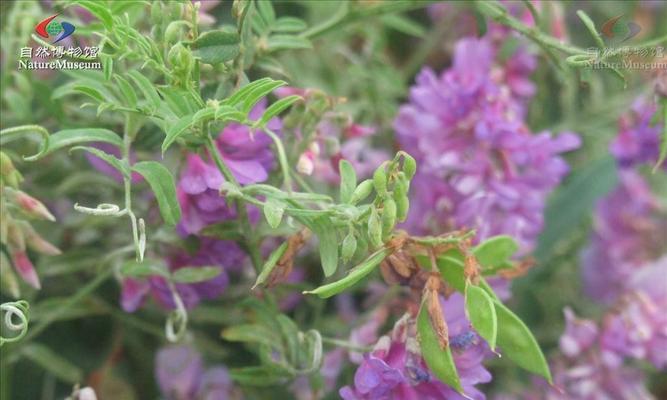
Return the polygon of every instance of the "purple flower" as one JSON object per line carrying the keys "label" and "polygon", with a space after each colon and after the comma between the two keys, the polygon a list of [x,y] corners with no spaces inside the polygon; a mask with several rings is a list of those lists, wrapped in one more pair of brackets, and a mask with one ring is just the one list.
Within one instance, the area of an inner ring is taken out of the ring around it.
{"label": "purple flower", "polygon": [[512,235],[520,242],[522,255],[531,250],[542,227],[546,197],[568,171],[568,166],[558,154],[577,148],[581,142],[574,134],[566,133],[554,138],[548,133],[532,134],[520,119],[523,114],[522,102],[501,84],[492,72],[495,51],[488,40],[465,38],[457,43],[452,67],[438,76],[427,68],[419,74],[410,92],[410,103],[401,106],[394,124],[399,142],[403,148],[417,159],[419,167],[413,183],[410,213],[406,226],[416,233],[436,233],[459,228],[476,228],[478,241],[500,234]]}
{"label": "purple flower", "polygon": [[162,349],[157,353],[155,362],[156,366],[155,372],[158,385],[161,391],[167,398],[176,400],[193,398],[199,387],[203,370],[203,362],[201,356],[192,348],[185,346],[175,346]]}
{"label": "purple flower", "polygon": [[[644,99],[638,99],[633,104],[631,110],[620,118],[619,123],[619,133],[615,140],[610,144],[610,151],[616,158],[622,167],[630,167],[637,164],[646,163],[654,164],[658,160],[660,144],[660,134],[663,124],[653,123],[652,121],[657,111],[657,105]],[[663,162],[662,167],[667,170],[667,163]]]}
{"label": "purple flower", "polygon": [[234,399],[239,397],[234,392],[231,379],[225,367],[220,365],[205,370],[203,361],[201,356],[194,348],[183,345],[162,348],[157,354],[155,361],[155,372],[157,383],[162,394],[168,400],[207,400]]}
{"label": "purple flower", "polygon": [[[225,179],[209,155],[188,154],[185,167],[178,182],[177,193],[182,210],[182,217],[177,230],[183,235],[196,234],[207,225],[232,219],[236,217],[236,211],[226,203],[226,199],[219,195],[219,189]],[[270,148],[271,142],[270,138],[263,132],[256,132],[252,134],[247,126],[236,124],[229,124],[216,139],[216,144],[226,164],[240,184],[255,183],[265,181],[268,177],[268,172],[273,168],[273,156]],[[266,101],[261,101],[250,113],[251,118],[256,119],[260,117],[266,107]],[[267,125],[272,131],[279,131],[281,127],[281,121],[274,117]]]}
{"label": "purple flower", "polygon": [[596,324],[592,321],[577,318],[572,310],[568,307],[564,311],[566,322],[566,328],[564,334],[560,337],[559,345],[562,352],[569,357],[574,357],[591,347],[598,337],[598,329]]}
{"label": "purple flower", "polygon": [[[344,400],[380,399],[465,399],[432,375],[422,358],[417,339],[414,320],[405,317],[396,324],[390,337],[384,336],[378,340],[372,352],[365,354],[362,362],[355,374],[353,386],[345,386],[339,392]],[[486,344],[471,328],[463,309],[463,296],[454,293],[448,300],[441,300],[446,320],[449,327],[449,336],[456,366],[466,395],[474,399],[485,399],[484,394],[477,390],[474,385],[491,381],[491,374],[482,366],[482,361],[490,353]]]}
{"label": "purple flower", "polygon": [[[174,285],[186,308],[192,308],[205,299],[215,299],[223,293],[228,283],[228,271],[238,271],[245,261],[245,254],[235,242],[218,240],[204,237],[200,239],[200,246],[196,254],[189,254],[184,251],[180,251],[170,256],[168,261],[170,270],[174,271],[184,267],[210,266],[219,267],[220,274],[209,280],[200,283],[186,284],[179,283]],[[148,293],[152,294],[153,298],[162,306],[169,309],[175,308],[173,296],[165,279],[160,276],[152,276],[146,281],[128,278],[124,279],[121,295],[121,305],[126,312],[134,312],[142,305]]]}
{"label": "purple flower", "polygon": [[658,369],[666,368],[667,364],[667,289],[665,282],[667,275],[667,254],[660,259],[645,266],[633,276],[629,285],[627,294],[621,303],[621,307],[606,316],[601,337],[602,359],[611,366],[620,365],[625,357],[648,360]]}
{"label": "purple flower", "polygon": [[627,170],[619,173],[619,186],[607,196],[598,202],[594,218],[594,227],[589,246],[584,250],[582,257],[582,273],[587,293],[596,300],[609,303],[613,301],[624,292],[627,284],[632,276],[649,261],[656,258],[666,250],[664,239],[667,235],[667,214],[643,178],[633,171]]}

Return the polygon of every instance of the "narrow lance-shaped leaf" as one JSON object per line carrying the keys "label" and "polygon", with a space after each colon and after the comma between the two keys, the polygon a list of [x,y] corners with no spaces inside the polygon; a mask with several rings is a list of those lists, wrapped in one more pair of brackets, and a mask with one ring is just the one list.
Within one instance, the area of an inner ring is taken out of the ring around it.
{"label": "narrow lance-shaped leaf", "polygon": [[161,215],[167,224],[172,226],[177,224],[181,217],[181,210],[176,195],[176,191],[174,181],[172,176],[168,169],[158,162],[152,161],[146,161],[135,164],[132,169],[144,177],[151,187],[157,199]]}
{"label": "narrow lance-shaped leaf", "polygon": [[273,251],[265,263],[260,274],[252,288],[253,289],[259,285],[263,284],[270,275],[277,263],[285,252],[289,243],[285,240],[278,248]]}
{"label": "narrow lance-shaped leaf", "polygon": [[69,129],[59,131],[50,136],[47,148],[36,156],[26,157],[25,160],[33,161],[62,148],[81,143],[102,142],[112,144],[120,148],[123,144],[122,139],[114,132],[106,129],[96,128],[83,128],[81,129]]}
{"label": "narrow lance-shaped leaf", "polygon": [[190,44],[193,51],[193,55],[199,58],[203,62],[209,64],[218,64],[223,62],[230,61],[237,57],[240,51],[240,45],[239,47],[240,38],[237,32],[232,30],[219,30],[206,32],[199,36],[195,41]]}
{"label": "narrow lance-shaped leaf", "polygon": [[31,343],[24,347],[21,352],[24,356],[55,376],[63,381],[72,384],[80,382],[83,376],[83,371],[77,366],[57,353],[53,350],[46,346],[38,343]]}
{"label": "narrow lance-shaped leaf", "polygon": [[496,346],[498,324],[497,317],[494,305],[493,300],[482,288],[470,284],[466,287],[465,300],[466,312],[471,323],[474,329],[478,332],[480,336],[486,340],[492,350],[494,350]]}
{"label": "narrow lance-shaped leaf", "polygon": [[132,87],[129,82],[119,75],[113,75],[123,96],[127,105],[131,108],[135,108],[137,104],[138,100],[136,93]]}
{"label": "narrow lance-shaped leaf", "polygon": [[272,80],[270,81],[259,85],[249,92],[243,101],[243,104],[241,108],[241,111],[248,114],[259,100],[267,95],[279,87],[283,86],[287,84],[285,81],[279,80],[276,81]]}
{"label": "narrow lance-shaped leaf", "polygon": [[382,260],[391,253],[387,248],[382,248],[371,255],[357,266],[350,270],[346,276],[339,280],[326,285],[321,286],[311,291],[304,291],[303,294],[315,294],[322,298],[327,298],[337,294],[352,286],[374,270],[379,265]]}
{"label": "narrow lance-shaped leaf", "polygon": [[178,120],[175,124],[170,127],[162,144],[161,148],[163,156],[166,151],[176,140],[192,123],[193,115],[186,115]]}
{"label": "narrow lance-shaped leaf", "polygon": [[250,92],[259,86],[263,85],[267,82],[273,81],[273,79],[266,77],[268,78],[262,78],[255,81],[249,83],[242,87],[236,92],[226,99],[222,100],[222,104],[226,105],[235,106],[241,103]]}
{"label": "narrow lance-shaped leaf", "polygon": [[143,94],[145,98],[149,101],[152,106],[154,110],[160,108],[161,100],[157,91],[152,83],[143,75],[139,71],[133,70],[128,73],[128,75],[135,83]]}
{"label": "narrow lance-shaped leaf", "polygon": [[121,266],[120,271],[121,275],[127,277],[140,278],[158,275],[156,276],[168,277],[169,273],[164,265],[146,260],[142,262],[131,260],[126,262]]}
{"label": "narrow lance-shaped leaf", "polygon": [[341,179],[340,182],[340,201],[343,203],[347,203],[351,200],[352,194],[356,188],[357,184],[357,177],[354,168],[348,160],[342,159],[339,163],[339,171]]}
{"label": "narrow lance-shaped leaf", "polygon": [[216,277],[222,273],[222,269],[220,267],[212,266],[197,266],[195,267],[186,267],[175,270],[172,274],[171,279],[177,283],[197,283],[207,281]]}
{"label": "narrow lance-shaped leaf", "polygon": [[76,146],[72,148],[71,147],[70,152],[73,151],[82,150],[88,152],[101,159],[113,167],[126,177],[130,177],[130,168],[128,164],[122,160],[119,159],[113,155],[107,153],[99,149],[93,147],[83,146]]}
{"label": "narrow lance-shaped leaf", "polygon": [[498,326],[497,343],[503,354],[522,368],[546,378],[549,383],[552,383],[552,379],[548,364],[535,338],[520,318],[500,302],[494,301],[495,308],[498,320]]}
{"label": "narrow lance-shaped leaf", "polygon": [[462,394],[463,390],[460,380],[453,358],[450,347],[441,348],[438,338],[429,318],[426,302],[422,302],[417,319],[417,325],[418,337],[422,354],[427,365],[437,378],[457,391]]}
{"label": "narrow lance-shaped leaf", "polygon": [[269,106],[260,119],[257,123],[258,126],[264,126],[274,117],[280,114],[284,110],[290,106],[297,101],[303,99],[297,95],[292,95],[281,99],[275,102]]}

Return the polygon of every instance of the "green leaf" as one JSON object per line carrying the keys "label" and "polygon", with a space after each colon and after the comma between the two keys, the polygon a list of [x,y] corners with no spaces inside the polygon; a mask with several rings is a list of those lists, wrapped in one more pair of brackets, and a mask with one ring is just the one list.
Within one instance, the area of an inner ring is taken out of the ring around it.
{"label": "green leaf", "polygon": [[267,41],[267,48],[269,51],[273,51],[291,49],[311,49],[312,45],[309,40],[298,36],[290,35],[274,35],[269,37]]}
{"label": "green leaf", "polygon": [[153,107],[153,111],[159,109],[162,101],[159,95],[152,82],[151,82],[143,75],[139,71],[133,70],[128,73],[129,77],[133,80],[145,97]]}
{"label": "green leaf", "polygon": [[268,199],[264,205],[263,209],[264,215],[268,223],[271,227],[275,229],[279,226],[283,216],[284,211],[286,206],[282,203],[273,199]]}
{"label": "green leaf", "polygon": [[194,56],[200,58],[202,62],[213,65],[233,60],[239,55],[240,49],[239,45],[240,41],[239,35],[236,31],[228,30],[218,30],[206,32],[199,36],[191,45]]}
{"label": "green leaf", "polygon": [[465,293],[466,279],[464,273],[464,265],[462,261],[450,256],[445,256],[437,258],[436,262],[441,275],[445,282],[461,293]]}
{"label": "green leaf", "polygon": [[405,34],[421,38],[425,38],[427,30],[420,24],[405,16],[398,14],[390,14],[384,16],[381,18],[384,24],[396,30]]}
{"label": "green leaf", "polygon": [[341,253],[342,261],[345,263],[352,259],[357,247],[357,241],[352,231],[344,238],[341,248]]}
{"label": "green leaf", "polygon": [[242,87],[236,92],[228,98],[223,100],[222,104],[224,105],[235,106],[241,103],[250,92],[256,88],[268,82],[272,82],[273,80],[267,77],[268,78],[262,78],[255,81],[249,83]]}
{"label": "green leaf", "polygon": [[286,17],[281,17],[277,19],[273,25],[272,30],[278,32],[285,32],[289,33],[294,32],[299,32],[305,30],[307,26],[306,22],[298,18],[297,17]]}
{"label": "green leaf", "polygon": [[215,115],[215,120],[221,120],[226,122],[231,121],[243,123],[247,120],[246,114],[243,113],[230,106],[223,105],[216,110]]}
{"label": "green leaf", "polygon": [[492,350],[496,347],[498,324],[497,317],[494,305],[493,300],[482,288],[472,285],[467,285],[465,296],[465,300],[466,312],[473,327],[479,334],[483,338],[486,340]]}
{"label": "green leaf", "polygon": [[151,187],[157,199],[161,215],[164,220],[168,225],[173,226],[177,224],[181,217],[181,210],[176,195],[176,191],[173,178],[168,169],[158,162],[152,161],[146,161],[135,164],[132,169],[144,177]]}
{"label": "green leaf", "polygon": [[215,266],[197,266],[193,267],[186,267],[175,270],[172,274],[171,279],[177,283],[198,283],[210,280],[218,276],[222,273],[222,268]]}
{"label": "green leaf", "polygon": [[61,380],[70,384],[80,383],[83,378],[83,371],[78,367],[48,347],[39,343],[32,342],[25,346],[21,351],[24,356],[55,376]]}
{"label": "green leaf", "polygon": [[130,169],[129,165],[125,162],[112,155],[93,147],[81,146],[76,146],[71,148],[69,152],[74,151],[82,150],[88,152],[101,159],[113,167],[126,177],[129,178],[130,176]]}
{"label": "green leaf", "polygon": [[254,106],[259,100],[267,95],[277,88],[283,86],[287,84],[285,81],[279,80],[276,81],[272,80],[262,84],[249,91],[243,102],[241,109],[241,111],[247,115],[251,111]]}
{"label": "green leaf", "polygon": [[51,99],[56,100],[71,94],[81,93],[101,103],[107,102],[113,104],[117,103],[117,100],[102,84],[92,83],[88,81],[82,82],[74,82],[63,85],[59,87],[52,92]]}
{"label": "green leaf", "polygon": [[352,195],[357,185],[357,177],[354,168],[348,160],[341,159],[339,163],[339,173],[341,178],[340,185],[340,199],[341,203],[349,203],[352,197]]}
{"label": "green leaf", "polygon": [[476,246],[473,250],[474,255],[481,266],[491,268],[500,266],[506,261],[510,259],[513,254],[517,251],[519,247],[516,241],[512,237],[505,235],[499,235],[488,239]]}
{"label": "green leaf", "polygon": [[285,241],[277,248],[273,251],[265,263],[263,267],[261,272],[252,288],[253,289],[259,285],[262,285],[270,275],[277,263],[285,252],[289,243]]}
{"label": "green leaf", "polygon": [[90,0],[77,0],[76,3],[87,10],[103,23],[104,26],[107,31],[113,31],[113,17],[109,9],[105,6],[105,2],[98,2]]}
{"label": "green leaf", "polygon": [[235,342],[260,343],[268,345],[273,347],[280,342],[279,333],[270,329],[264,325],[258,324],[241,324],[232,326],[223,330],[221,335],[225,340]]}
{"label": "green leaf", "polygon": [[289,376],[286,371],[277,369],[277,368],[269,366],[253,366],[255,367],[234,368],[230,369],[229,372],[230,377],[236,382],[241,385],[254,386],[271,386],[285,381]]}
{"label": "green leaf", "polygon": [[169,273],[164,265],[157,262],[145,259],[143,262],[132,260],[126,262],[121,266],[120,271],[121,275],[126,276],[124,277],[140,278],[155,276],[169,277]]}
{"label": "green leaf", "polygon": [[135,91],[129,83],[129,82],[119,75],[115,74],[114,77],[126,103],[130,108],[135,108],[138,102],[138,98]]}
{"label": "green leaf", "polygon": [[548,364],[536,340],[530,331],[518,316],[501,303],[495,300],[494,304],[498,320],[498,326],[497,343],[503,354],[522,368],[546,378],[549,383],[552,383],[552,379]]}
{"label": "green leaf", "polygon": [[387,256],[390,254],[390,250],[383,248],[372,254],[357,266],[351,269],[346,276],[339,280],[329,284],[321,286],[311,291],[304,291],[303,294],[315,294],[322,298],[327,298],[337,294],[352,286],[374,270],[382,261]]}
{"label": "green leaf", "polygon": [[417,319],[417,324],[418,338],[420,345],[422,355],[427,365],[437,378],[460,393],[464,393],[460,380],[449,345],[444,349],[441,348],[434,328],[431,323],[428,313],[426,303],[422,302]]}
{"label": "green leaf", "polygon": [[165,138],[162,144],[161,149],[163,155],[170,146],[175,142],[178,137],[186,131],[192,124],[193,119],[193,115],[187,115],[182,117],[171,126],[168,130]]}
{"label": "green leaf", "polygon": [[271,119],[279,114],[284,110],[290,106],[297,101],[303,99],[297,95],[292,95],[281,99],[277,101],[267,108],[261,118],[257,123],[258,126],[265,126]]}
{"label": "green leaf", "polygon": [[572,174],[567,183],[552,195],[545,212],[545,227],[540,236],[535,254],[536,258],[541,262],[548,260],[554,250],[563,239],[571,236],[571,234],[592,211],[597,200],[617,185],[616,163],[612,156],[608,156],[590,163],[584,168]]}
{"label": "green leaf", "polygon": [[272,25],[275,19],[275,12],[271,3],[271,1],[259,1],[255,3],[260,15],[268,26]]}
{"label": "green leaf", "polygon": [[110,81],[112,73],[113,73],[113,60],[110,55],[105,54],[101,54],[100,57],[103,66],[103,70],[105,81]]}
{"label": "green leaf", "polygon": [[25,159],[29,161],[33,161],[38,159],[57,150],[76,144],[94,142],[102,142],[112,144],[120,148],[123,144],[122,139],[115,133],[107,129],[95,128],[82,128],[80,129],[69,129],[58,131],[49,137],[48,146],[45,150],[36,156],[26,157]]}
{"label": "green leaf", "polygon": [[320,217],[315,220],[313,224],[314,232],[317,236],[319,240],[319,249],[322,267],[325,275],[327,277],[331,276],[336,270],[338,265],[338,241],[336,229],[325,219]]}

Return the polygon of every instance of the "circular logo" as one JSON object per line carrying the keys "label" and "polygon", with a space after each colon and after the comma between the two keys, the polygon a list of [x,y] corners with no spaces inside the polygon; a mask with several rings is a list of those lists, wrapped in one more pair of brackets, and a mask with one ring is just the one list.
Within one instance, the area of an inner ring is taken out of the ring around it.
{"label": "circular logo", "polygon": [[51,35],[55,36],[62,32],[63,29],[60,23],[55,21],[52,21],[52,22],[48,24],[46,28],[46,32],[51,36]]}

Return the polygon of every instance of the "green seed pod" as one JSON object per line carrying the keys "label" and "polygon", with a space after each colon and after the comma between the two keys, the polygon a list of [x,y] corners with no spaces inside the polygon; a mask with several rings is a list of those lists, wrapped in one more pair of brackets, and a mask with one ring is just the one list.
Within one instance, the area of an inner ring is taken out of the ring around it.
{"label": "green seed pod", "polygon": [[182,32],[182,21],[174,21],[169,24],[165,30],[164,36],[167,43],[177,43],[180,41],[180,37]]}
{"label": "green seed pod", "polygon": [[397,206],[395,202],[392,198],[387,198],[384,202],[384,206],[382,214],[382,223],[383,237],[386,237],[392,232],[396,222],[397,212]]}
{"label": "green seed pod", "polygon": [[404,222],[406,219],[408,214],[409,206],[409,199],[407,195],[396,199],[396,216],[399,222]]}
{"label": "green seed pod", "polygon": [[374,173],[373,178],[373,183],[376,191],[378,195],[382,196],[386,195],[387,191],[387,175],[385,169],[385,163],[379,166]]}
{"label": "green seed pod", "polygon": [[404,158],[403,163],[403,170],[407,176],[408,180],[412,179],[416,172],[416,168],[417,168],[415,159],[407,153],[403,153]]}
{"label": "green seed pod", "polygon": [[370,195],[373,188],[373,181],[369,179],[363,181],[356,187],[351,196],[350,201],[351,204],[355,204],[365,199]]}
{"label": "green seed pod", "polygon": [[357,241],[355,237],[351,231],[343,240],[341,254],[343,262],[348,262],[353,256],[356,250],[357,246]]}
{"label": "green seed pod", "polygon": [[368,222],[368,234],[371,245],[375,248],[382,246],[382,225],[377,210],[373,208],[370,216]]}

